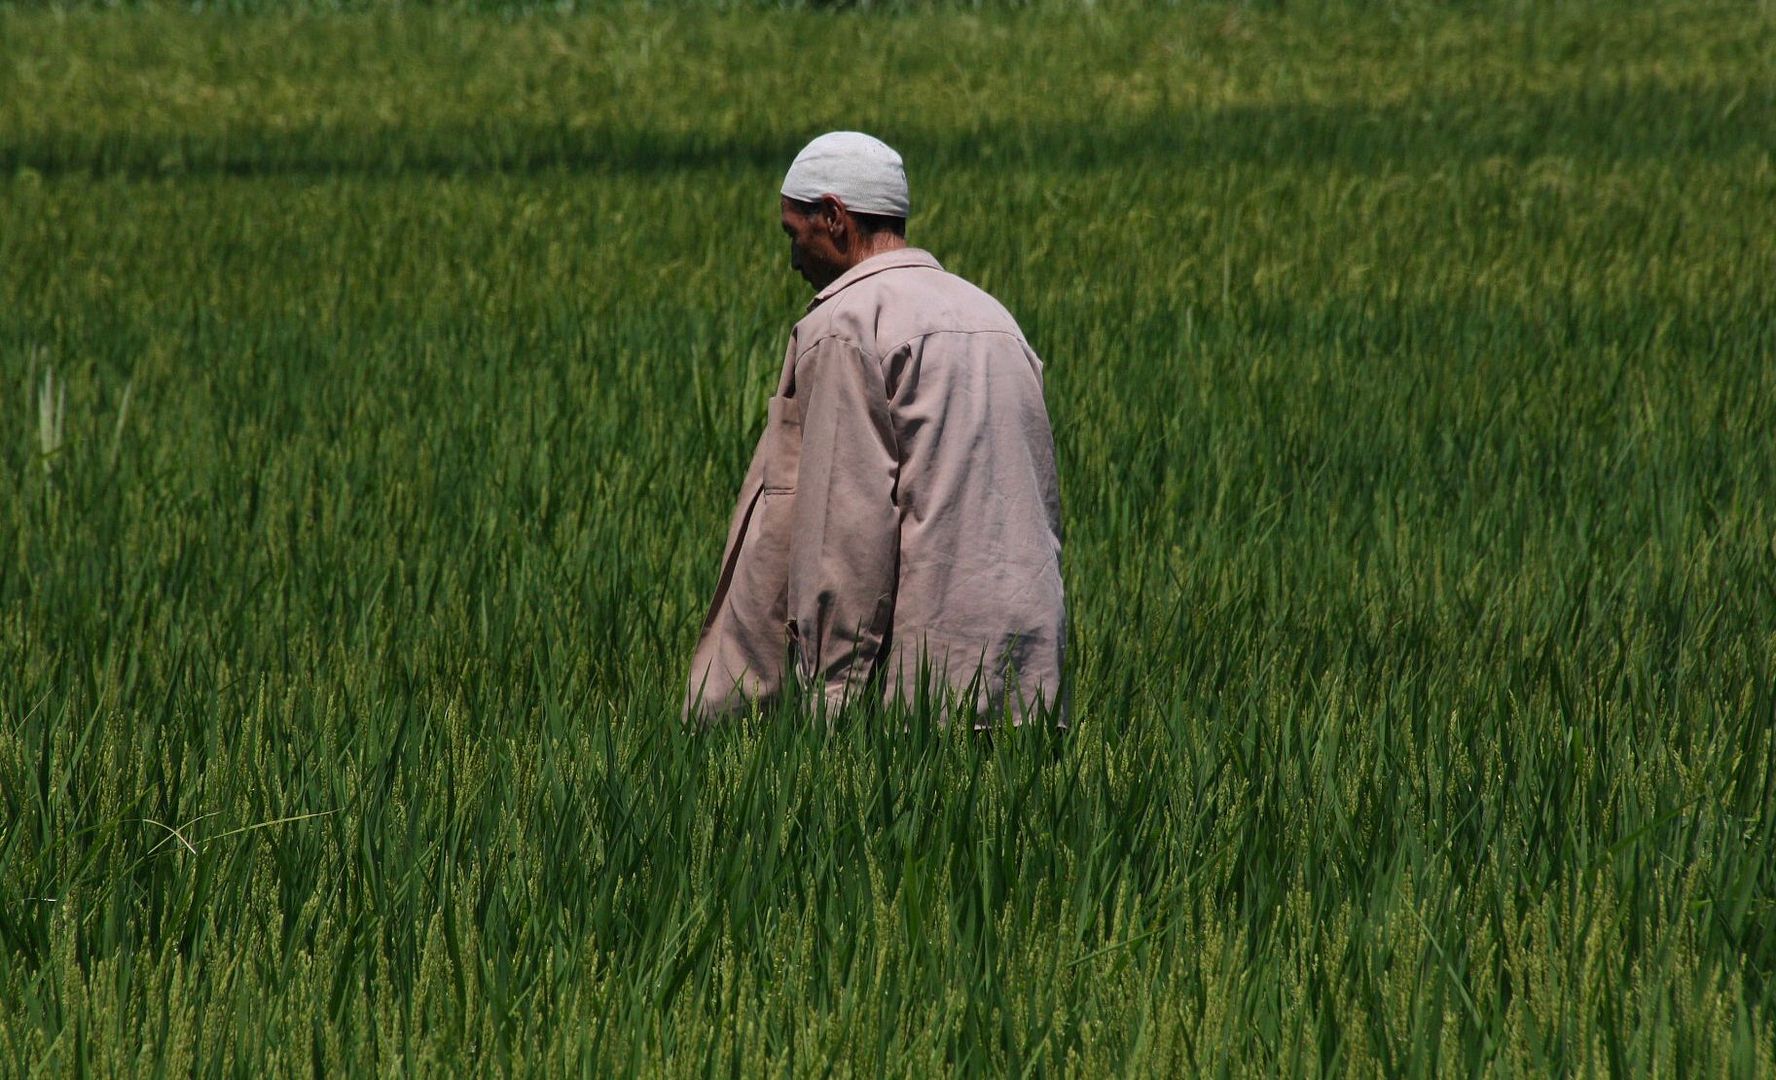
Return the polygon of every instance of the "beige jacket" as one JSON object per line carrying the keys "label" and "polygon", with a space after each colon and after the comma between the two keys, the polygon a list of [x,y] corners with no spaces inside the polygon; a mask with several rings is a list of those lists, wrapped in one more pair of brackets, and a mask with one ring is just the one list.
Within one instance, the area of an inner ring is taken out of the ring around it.
{"label": "beige jacket", "polygon": [[686,714],[708,720],[781,693],[786,661],[804,688],[818,688],[834,707],[858,696],[879,672],[885,697],[918,701],[923,678],[935,692],[961,691],[987,723],[1005,708],[1020,722],[1041,702],[1059,711],[1066,627],[1061,570],[1061,522],[1052,433],[1042,394],[1042,365],[1008,312],[988,294],[942,269],[924,250],[905,249],[867,259],[818,294],[792,334],[781,379],[731,523],[716,592],[693,657]]}

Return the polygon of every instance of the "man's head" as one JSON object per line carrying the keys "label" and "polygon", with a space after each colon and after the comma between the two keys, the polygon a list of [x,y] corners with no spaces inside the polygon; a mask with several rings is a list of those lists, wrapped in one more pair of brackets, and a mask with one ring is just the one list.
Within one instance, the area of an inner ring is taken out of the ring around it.
{"label": "man's head", "polygon": [[814,140],[798,154],[782,186],[781,224],[791,243],[791,264],[817,291],[868,257],[905,246],[906,219],[910,206],[904,169],[900,156],[877,139],[855,132],[831,132]]}

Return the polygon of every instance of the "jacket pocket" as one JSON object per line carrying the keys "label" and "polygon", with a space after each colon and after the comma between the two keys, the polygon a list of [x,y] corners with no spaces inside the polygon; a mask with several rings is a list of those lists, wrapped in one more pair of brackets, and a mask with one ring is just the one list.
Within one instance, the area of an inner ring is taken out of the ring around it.
{"label": "jacket pocket", "polygon": [[802,405],[794,397],[776,396],[769,400],[767,427],[764,437],[765,451],[763,462],[763,490],[767,493],[793,493],[796,489],[802,442]]}

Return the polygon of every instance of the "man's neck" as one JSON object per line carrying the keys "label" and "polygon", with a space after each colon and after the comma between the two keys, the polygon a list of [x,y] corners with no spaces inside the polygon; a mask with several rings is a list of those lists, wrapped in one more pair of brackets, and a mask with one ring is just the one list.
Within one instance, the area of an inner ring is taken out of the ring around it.
{"label": "man's neck", "polygon": [[851,253],[853,257],[849,260],[842,273],[873,257],[904,249],[909,246],[904,236],[882,230],[867,240],[858,244]]}

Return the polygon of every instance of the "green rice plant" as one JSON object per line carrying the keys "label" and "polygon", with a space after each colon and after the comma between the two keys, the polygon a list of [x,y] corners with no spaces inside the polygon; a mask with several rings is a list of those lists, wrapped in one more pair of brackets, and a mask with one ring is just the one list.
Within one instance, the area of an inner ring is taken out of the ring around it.
{"label": "green rice plant", "polygon": [[46,473],[53,467],[53,457],[62,450],[65,428],[66,398],[66,385],[56,383],[53,369],[44,373],[37,395],[37,433],[40,455]]}
{"label": "green rice plant", "polygon": [[[800,9],[0,6],[0,770],[0,1073],[78,1073],[1402,1074],[1776,1070],[1776,454],[1774,24],[1758,6],[1577,4]],[[774,228],[776,183],[808,136],[840,126],[882,134],[910,163],[914,241],[1006,301],[1044,359],[1062,477],[1075,727],[971,734],[919,707],[816,717],[786,705],[700,734],[677,725],[680,688],[731,505],[804,294]]]}

